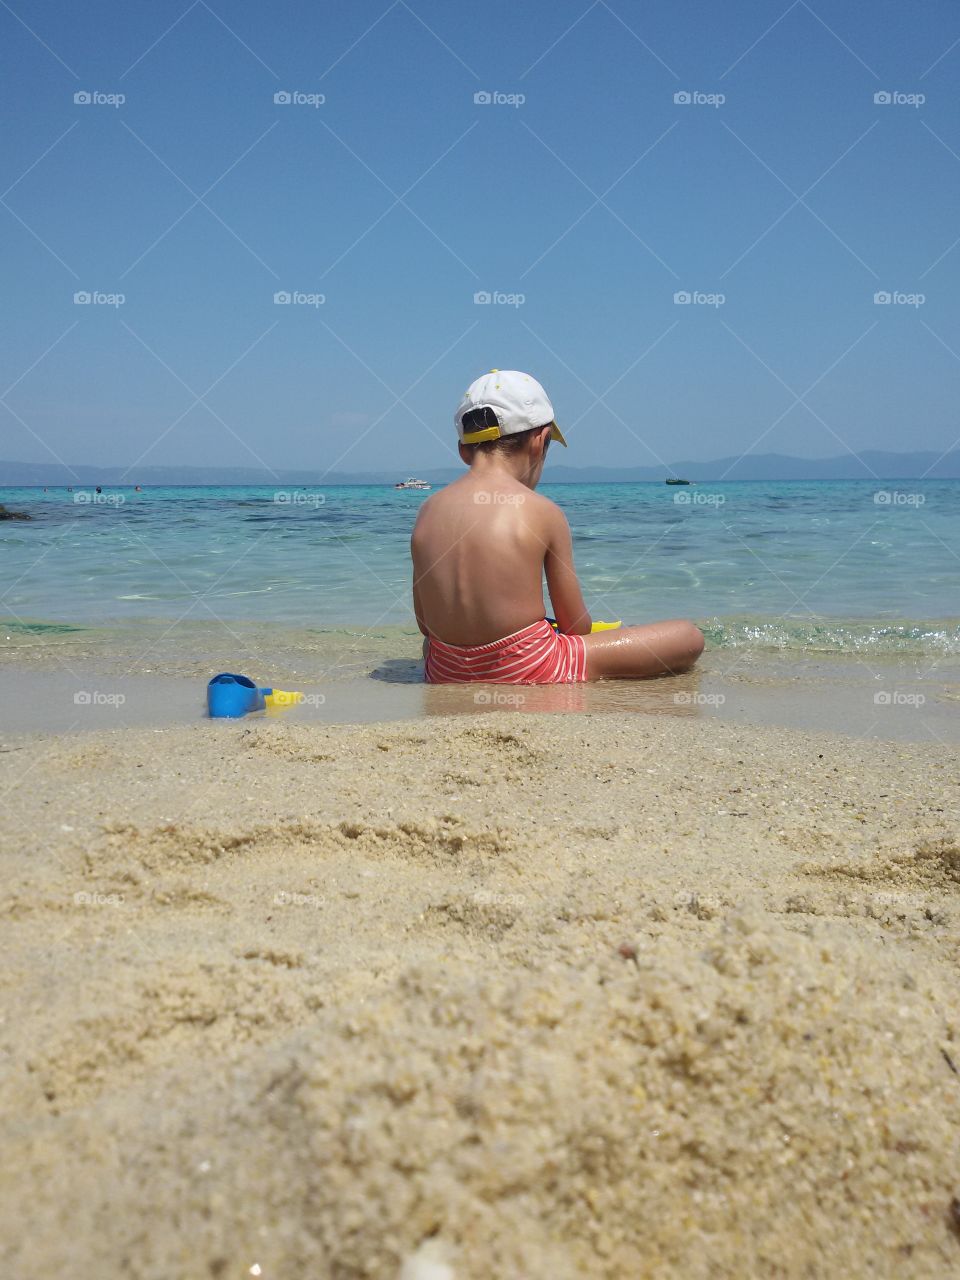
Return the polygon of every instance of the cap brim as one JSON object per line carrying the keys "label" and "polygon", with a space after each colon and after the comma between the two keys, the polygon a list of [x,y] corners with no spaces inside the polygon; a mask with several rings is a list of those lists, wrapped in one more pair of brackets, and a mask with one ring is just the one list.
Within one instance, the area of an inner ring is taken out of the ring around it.
{"label": "cap brim", "polygon": [[554,422],[550,439],[556,441],[565,447],[569,447],[565,439],[558,426]]}

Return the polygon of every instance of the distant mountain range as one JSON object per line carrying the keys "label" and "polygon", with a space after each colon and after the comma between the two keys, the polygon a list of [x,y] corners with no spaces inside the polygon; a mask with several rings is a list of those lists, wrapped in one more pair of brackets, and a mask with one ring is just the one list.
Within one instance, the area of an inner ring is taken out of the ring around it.
{"label": "distant mountain range", "polygon": [[[942,455],[934,451],[890,452],[871,450],[824,459],[805,459],[776,454],[733,456],[706,462],[685,460],[666,466],[578,467],[563,465],[553,455],[545,477],[547,483],[627,482],[663,482],[669,475],[700,482],[802,480],[873,480],[960,479],[960,449]],[[331,486],[341,484],[390,484],[404,478],[397,469],[357,472],[325,472],[321,470],[280,470],[275,473],[254,468],[151,466],[129,472],[127,468],[0,461],[0,486],[131,486],[224,485]],[[423,471],[420,477],[436,485],[455,479],[463,470],[454,467]]]}

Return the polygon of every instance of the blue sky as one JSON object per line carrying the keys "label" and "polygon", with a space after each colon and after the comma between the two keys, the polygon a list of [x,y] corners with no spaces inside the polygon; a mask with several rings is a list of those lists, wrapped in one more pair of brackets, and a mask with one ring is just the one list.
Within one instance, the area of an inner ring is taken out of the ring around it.
{"label": "blue sky", "polygon": [[[491,366],[527,368],[544,382],[572,444],[565,462],[617,466],[768,450],[817,457],[870,448],[947,450],[957,441],[960,382],[960,110],[960,11],[951,3],[696,3],[569,0],[527,5],[355,0],[351,5],[167,0],[146,5],[14,1],[0,7],[3,133],[2,458],[127,465],[184,464],[414,471],[451,462],[453,407],[466,383]],[[315,302],[274,303],[278,292],[312,296]],[[82,292],[125,300],[75,303]],[[325,100],[274,102],[278,92]]]}

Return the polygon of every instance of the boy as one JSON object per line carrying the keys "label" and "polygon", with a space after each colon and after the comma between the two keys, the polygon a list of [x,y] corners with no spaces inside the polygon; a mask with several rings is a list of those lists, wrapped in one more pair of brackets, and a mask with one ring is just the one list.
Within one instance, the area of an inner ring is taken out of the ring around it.
{"label": "boy", "polygon": [[[591,622],[573,566],[571,533],[563,513],[553,502],[534,492],[542,472],[550,440],[566,445],[543,387],[534,378],[521,372],[492,370],[469,386],[455,416],[461,457],[471,470],[427,500],[421,507],[411,540],[414,610],[424,637],[425,680],[432,683],[565,683],[613,677],[647,677],[681,672],[692,666],[704,648],[703,634],[689,621],[675,620],[591,634]],[[558,630],[546,622],[542,586],[544,573]]]}

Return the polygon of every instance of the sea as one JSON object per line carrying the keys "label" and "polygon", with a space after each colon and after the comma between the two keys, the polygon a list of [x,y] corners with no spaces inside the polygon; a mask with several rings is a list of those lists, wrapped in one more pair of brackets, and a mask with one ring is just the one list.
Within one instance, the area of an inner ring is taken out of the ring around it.
{"label": "sea", "polygon": [[[960,653],[960,480],[850,481],[700,483],[680,487],[654,483],[544,484],[541,491],[561,505],[572,527],[576,567],[594,618],[640,622],[681,615],[699,622],[712,647],[772,651],[927,657],[932,659]],[[411,607],[408,539],[425,492],[381,486],[277,487],[106,487],[102,489],[0,488],[0,504],[31,515],[30,521],[0,521],[0,614],[8,636],[71,624],[89,627],[208,618],[302,628],[415,628]]]}

